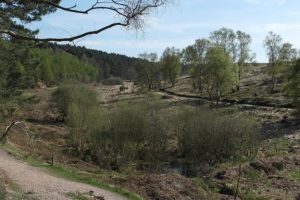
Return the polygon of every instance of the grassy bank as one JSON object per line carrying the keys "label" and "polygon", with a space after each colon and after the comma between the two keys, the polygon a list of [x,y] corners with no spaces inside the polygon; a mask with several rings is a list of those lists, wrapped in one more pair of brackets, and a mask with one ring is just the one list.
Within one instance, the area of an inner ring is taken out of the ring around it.
{"label": "grassy bank", "polygon": [[102,189],[118,194],[128,199],[129,200],[143,200],[143,198],[139,196],[139,195],[125,189],[120,188],[100,181],[100,180],[95,179],[95,174],[88,172],[81,173],[79,170],[69,168],[69,167],[62,165],[58,164],[54,166],[50,166],[50,165],[45,163],[38,159],[31,156],[27,156],[23,154],[19,151],[13,146],[8,144],[4,145],[1,145],[1,148],[5,149],[7,151],[12,155],[22,160],[35,167],[38,167],[44,169],[51,174],[71,181],[78,182],[86,184]]}

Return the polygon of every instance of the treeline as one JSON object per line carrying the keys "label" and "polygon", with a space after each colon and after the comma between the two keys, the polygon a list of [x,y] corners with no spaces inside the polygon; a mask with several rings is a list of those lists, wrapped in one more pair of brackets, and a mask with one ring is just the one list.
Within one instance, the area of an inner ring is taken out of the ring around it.
{"label": "treeline", "polygon": [[158,99],[152,98],[130,102],[117,103],[111,107],[102,107],[97,101],[97,94],[91,88],[84,85],[68,84],[59,87],[53,94],[52,100],[54,101],[59,112],[64,116],[71,131],[69,141],[75,155],[88,162],[93,162],[103,168],[115,170],[119,170],[130,167],[139,170],[161,171],[166,169],[175,168],[184,174],[193,176],[203,171],[198,167],[207,164],[213,165],[227,161],[237,161],[241,162],[248,158],[255,156],[259,140],[256,122],[247,116],[212,111],[202,108],[179,107],[176,111],[170,112],[169,107]]}
{"label": "treeline", "polygon": [[126,80],[133,80],[136,75],[136,70],[134,67],[135,63],[139,60],[136,58],[130,57],[114,53],[108,53],[98,50],[88,49],[84,47],[68,45],[60,45],[52,43],[47,45],[54,49],[60,49],[65,51],[77,57],[82,60],[87,62],[96,67],[99,71],[102,79],[106,79],[112,77],[119,77]]}
{"label": "treeline", "polygon": [[35,71],[39,72],[36,78],[37,80],[41,80],[45,82],[49,85],[53,83],[58,83],[64,80],[77,80],[84,83],[87,83],[95,81],[99,78],[99,73],[97,69],[89,63],[82,60],[70,54],[60,50],[46,49],[35,48],[31,50],[33,56],[37,59],[38,63],[36,67]]}
{"label": "treeline", "polygon": [[[202,95],[210,98],[211,102],[219,102],[221,97],[227,94],[240,91],[240,82],[244,73],[249,70],[250,66],[255,64],[255,55],[251,50],[252,39],[250,35],[241,31],[236,31],[226,28],[221,29],[211,32],[209,38],[202,38],[198,39],[191,45],[181,50],[174,48],[167,48],[159,60],[156,53],[145,53],[140,55],[141,60],[135,64],[137,72],[136,81],[142,86],[150,90],[160,88],[162,83],[171,83],[173,86],[177,77],[181,74],[189,74],[192,79],[192,86],[194,90]],[[292,98],[296,106],[300,104],[299,98],[300,92],[298,88],[300,87],[300,81],[299,76],[300,72],[299,67],[300,62],[298,51],[291,43],[284,42],[280,35],[270,31],[263,42],[269,61],[266,73],[270,78],[267,84],[271,95],[279,92]]]}
{"label": "treeline", "polygon": [[0,40],[0,85],[1,97],[7,97],[15,95],[18,91],[20,89],[35,87],[40,80],[49,86],[65,80],[76,80],[87,83],[89,82],[96,81],[99,77],[99,73],[97,69],[87,62],[83,61],[72,55],[61,50],[54,50],[50,48],[39,48],[33,44],[17,43],[12,41]]}
{"label": "treeline", "polygon": [[171,83],[173,87],[179,75],[183,73],[190,74],[193,80],[193,88],[206,95],[213,101],[218,102],[223,95],[233,90],[236,91],[240,89],[240,82],[242,74],[249,65],[249,63],[253,63],[255,55],[251,51],[250,47],[252,40],[250,35],[241,31],[236,31],[226,28],[222,28],[211,33],[208,39],[205,38],[196,40],[195,43],[182,50],[177,49],[173,47],[166,49],[160,59],[153,53],[148,54],[146,53],[139,55],[143,60],[147,60],[147,62],[140,61],[137,65],[137,82],[151,90],[160,87],[160,83]]}

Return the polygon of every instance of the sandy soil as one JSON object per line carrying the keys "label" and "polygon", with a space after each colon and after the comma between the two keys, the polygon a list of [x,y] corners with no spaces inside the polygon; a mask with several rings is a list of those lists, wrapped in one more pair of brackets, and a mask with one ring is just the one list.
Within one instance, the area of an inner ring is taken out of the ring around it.
{"label": "sandy soil", "polygon": [[47,200],[68,200],[71,198],[67,197],[67,193],[89,193],[91,190],[95,196],[103,197],[106,200],[124,200],[126,199],[118,195],[95,187],[80,183],[70,181],[59,178],[51,175],[41,169],[31,166],[21,161],[15,159],[11,156],[7,154],[4,150],[0,149],[0,169],[6,172],[7,176],[16,184],[26,193],[34,194],[32,195],[38,199]]}

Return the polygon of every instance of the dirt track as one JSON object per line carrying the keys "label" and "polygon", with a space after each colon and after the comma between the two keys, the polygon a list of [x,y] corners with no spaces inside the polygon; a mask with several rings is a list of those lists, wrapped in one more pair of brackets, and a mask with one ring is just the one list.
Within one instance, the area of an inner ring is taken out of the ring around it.
{"label": "dirt track", "polygon": [[21,161],[15,159],[11,156],[7,154],[4,150],[0,149],[0,169],[4,171],[12,181],[16,184],[26,193],[30,193],[35,197],[42,200],[67,200],[71,199],[65,195],[68,193],[77,193],[75,192],[84,193],[88,193],[93,190],[95,196],[99,196],[104,197],[105,200],[124,200],[126,199],[118,195],[95,187],[80,183],[70,181],[62,179],[51,175],[41,169],[31,166]]}

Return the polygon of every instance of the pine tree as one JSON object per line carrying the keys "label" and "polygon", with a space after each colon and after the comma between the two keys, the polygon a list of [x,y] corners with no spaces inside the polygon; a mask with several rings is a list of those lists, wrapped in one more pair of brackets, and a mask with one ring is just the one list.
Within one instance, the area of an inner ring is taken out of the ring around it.
{"label": "pine tree", "polygon": [[44,58],[42,63],[41,64],[41,79],[46,82],[47,85],[49,86],[52,82],[54,77],[53,72],[51,66],[51,64],[48,58],[46,58],[48,57]]}

